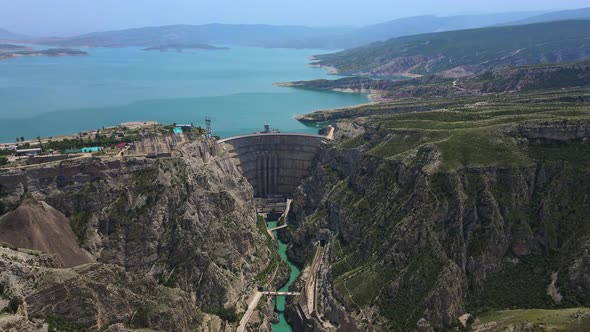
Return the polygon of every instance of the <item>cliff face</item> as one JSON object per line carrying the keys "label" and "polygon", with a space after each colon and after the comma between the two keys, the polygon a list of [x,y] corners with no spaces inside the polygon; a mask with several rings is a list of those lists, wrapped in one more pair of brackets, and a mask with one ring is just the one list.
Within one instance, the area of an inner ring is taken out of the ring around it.
{"label": "cliff face", "polygon": [[[370,125],[362,130],[340,122],[336,137],[363,137],[355,147],[341,142],[324,151],[310,178],[301,187],[291,210],[298,228],[291,236],[290,257],[301,263],[305,262],[315,241],[323,237],[329,240],[321,274],[319,292],[319,316],[342,330],[353,330],[350,321],[361,330],[435,330],[459,324],[457,319],[465,313],[474,314],[485,308],[554,308],[590,305],[590,258],[588,250],[590,243],[590,208],[587,201],[590,196],[590,167],[580,157],[550,157],[556,147],[570,153],[589,148],[578,140],[590,138],[588,123],[561,122],[518,126],[504,131],[527,157],[528,162],[511,164],[494,162],[489,165],[464,165],[450,169],[444,167],[446,151],[440,150],[440,145],[427,143],[391,157],[376,156],[373,149],[388,138]],[[411,133],[399,131],[394,142],[400,146]],[[326,323],[306,322],[318,330]],[[548,292],[553,276],[556,280],[554,292]],[[501,143],[502,133],[493,138]]]}
{"label": "cliff face", "polygon": [[[14,295],[26,299],[27,305],[40,317],[57,317],[68,322],[73,322],[87,328],[119,323],[132,325],[140,309],[143,327],[167,330],[191,330],[203,323],[214,330],[232,329],[228,322],[202,314],[210,311],[232,321],[231,312],[246,307],[246,297],[255,286],[256,277],[264,270],[275,253],[266,240],[266,235],[258,229],[251,187],[238,171],[229,157],[218,153],[215,143],[196,142],[184,146],[171,158],[162,159],[108,160],[103,159],[66,161],[55,165],[34,167],[0,174],[0,197],[4,211],[15,207],[25,192],[46,203],[68,217],[73,230],[82,246],[96,258],[98,264],[51,273],[67,274],[65,280],[54,280],[21,292],[8,290]],[[77,311],[81,297],[67,296],[54,305],[44,305],[44,299],[56,297],[71,287],[71,282],[80,288],[76,294],[96,294],[85,300],[94,304],[84,314]],[[129,289],[132,297],[144,306],[125,298],[113,299],[107,284],[120,284],[121,291]],[[171,307],[171,313],[166,317],[157,316],[160,300]],[[262,329],[268,328],[267,321],[262,321]],[[0,274],[0,280],[8,280],[8,276]],[[159,288],[163,295],[153,294]],[[125,301],[119,304],[108,301]]]}

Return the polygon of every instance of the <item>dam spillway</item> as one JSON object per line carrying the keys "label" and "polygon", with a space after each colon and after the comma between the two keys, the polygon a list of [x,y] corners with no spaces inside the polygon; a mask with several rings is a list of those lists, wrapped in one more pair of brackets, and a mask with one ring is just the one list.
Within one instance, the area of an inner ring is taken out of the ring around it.
{"label": "dam spillway", "polygon": [[269,197],[274,196],[291,197],[303,179],[309,175],[309,170],[323,142],[329,139],[325,136],[308,134],[286,133],[258,133],[247,135],[237,136],[224,139],[218,141],[223,150],[230,153],[240,171],[253,187],[256,197]]}

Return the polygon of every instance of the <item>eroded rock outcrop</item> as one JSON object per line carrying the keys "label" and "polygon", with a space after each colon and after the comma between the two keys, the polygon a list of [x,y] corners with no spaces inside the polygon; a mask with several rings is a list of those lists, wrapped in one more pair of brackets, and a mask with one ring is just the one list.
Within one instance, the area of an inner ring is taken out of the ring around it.
{"label": "eroded rock outcrop", "polygon": [[[5,213],[18,205],[24,193],[44,202],[67,217],[80,245],[94,257],[98,263],[67,269],[54,269],[55,266],[24,260],[13,273],[0,272],[0,282],[7,284],[6,294],[22,299],[28,306],[30,315],[51,321],[55,317],[61,322],[92,329],[127,327],[144,327],[160,330],[232,330],[236,313],[245,307],[247,297],[257,281],[265,281],[264,271],[275,253],[265,234],[258,229],[251,186],[238,171],[229,156],[219,153],[214,142],[196,142],[183,146],[172,158],[152,159],[141,158],[125,160],[103,159],[70,160],[55,164],[0,173],[0,199]],[[261,331],[270,327],[268,320],[260,321]],[[1,258],[2,264],[12,264]]]}
{"label": "eroded rock outcrop", "polygon": [[[440,167],[441,157],[436,145],[426,144],[394,158],[382,158],[366,152],[384,139],[374,135],[357,148],[346,148],[337,142],[332,148],[324,150],[309,179],[301,187],[292,208],[293,222],[299,229],[290,235],[289,257],[303,264],[312,253],[311,249],[319,237],[330,240],[325,261],[330,266],[321,273],[319,292],[319,317],[332,324],[334,328],[327,328],[325,323],[314,321],[299,325],[308,330],[351,330],[349,323],[361,330],[431,331],[458,325],[460,317],[483,307],[550,308],[559,305],[546,293],[554,272],[560,275],[554,285],[563,297],[560,306],[589,305],[590,269],[587,246],[590,235],[588,224],[589,206],[583,202],[590,196],[589,168],[565,161],[551,162],[531,155],[529,163],[499,166],[461,167],[451,170]],[[565,121],[521,126],[504,132],[521,138],[544,139],[564,141],[588,138],[588,122]],[[339,127],[341,137],[355,137],[341,133],[350,128]],[[365,134],[374,129],[366,128]]]}

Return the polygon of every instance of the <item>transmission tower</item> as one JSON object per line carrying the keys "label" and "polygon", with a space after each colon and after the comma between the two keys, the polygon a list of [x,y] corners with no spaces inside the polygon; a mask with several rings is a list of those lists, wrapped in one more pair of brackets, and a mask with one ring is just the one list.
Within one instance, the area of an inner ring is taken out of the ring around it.
{"label": "transmission tower", "polygon": [[205,121],[206,123],[206,136],[207,138],[211,138],[212,137],[211,120],[209,117],[206,117]]}

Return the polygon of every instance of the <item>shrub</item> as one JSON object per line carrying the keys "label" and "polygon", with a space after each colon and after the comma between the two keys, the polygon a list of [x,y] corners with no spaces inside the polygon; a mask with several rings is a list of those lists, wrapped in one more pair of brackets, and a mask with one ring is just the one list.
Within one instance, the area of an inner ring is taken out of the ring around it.
{"label": "shrub", "polygon": [[15,314],[18,310],[19,306],[22,304],[22,300],[21,300],[18,298],[13,298],[11,299],[10,300],[7,309],[9,313]]}
{"label": "shrub", "polygon": [[132,327],[137,328],[145,328],[149,327],[150,323],[150,318],[149,320],[150,313],[150,309],[146,307],[140,307],[135,313],[132,318],[131,325]]}
{"label": "shrub", "polygon": [[238,316],[236,312],[235,308],[228,308],[221,307],[217,308],[214,308],[210,310],[209,309],[209,313],[219,316],[220,318],[229,322],[237,322],[238,320]]}
{"label": "shrub", "polygon": [[34,318],[42,319],[46,321],[48,325],[48,332],[81,332],[88,331],[88,329],[80,325],[66,320],[60,317],[54,316],[39,316]]}

